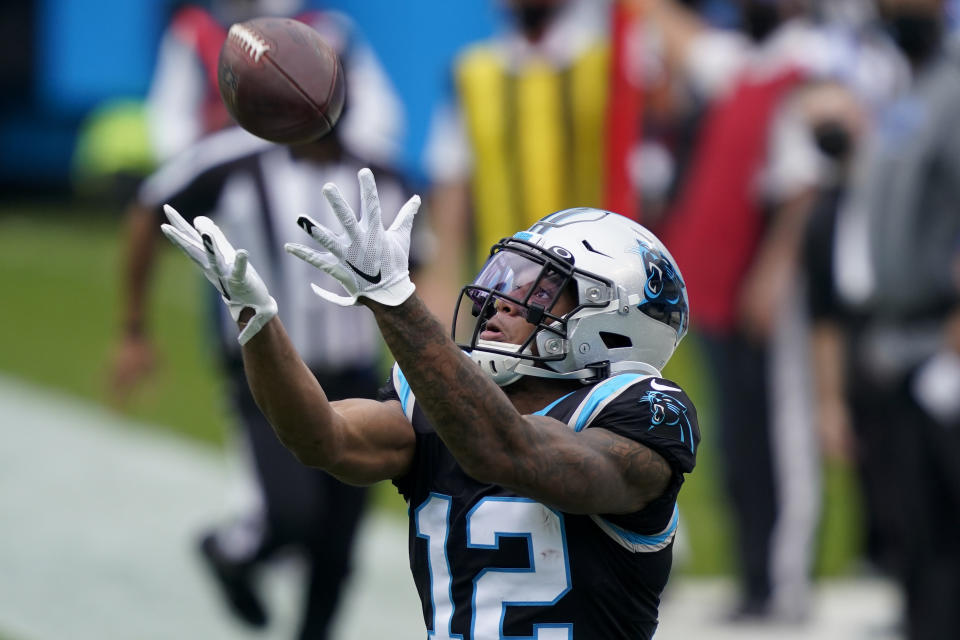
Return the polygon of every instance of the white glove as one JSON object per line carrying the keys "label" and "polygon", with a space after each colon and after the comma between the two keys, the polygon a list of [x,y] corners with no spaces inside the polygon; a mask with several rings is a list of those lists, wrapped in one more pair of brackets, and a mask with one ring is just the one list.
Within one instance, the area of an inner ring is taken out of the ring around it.
{"label": "white glove", "polygon": [[208,280],[218,289],[235,322],[243,309],[249,306],[256,312],[237,338],[241,345],[246,344],[278,311],[276,302],[269,294],[265,285],[253,266],[248,265],[248,251],[242,250],[236,251],[215,223],[203,215],[196,218],[192,227],[172,206],[164,205],[164,211],[170,223],[161,225],[162,230],[169,240],[182,249],[200,268]]}
{"label": "white glove", "polygon": [[306,216],[299,216],[297,223],[328,251],[318,251],[297,243],[286,243],[286,251],[336,278],[350,296],[337,295],[311,283],[312,290],[322,298],[343,306],[355,305],[361,296],[389,306],[397,306],[411,296],[416,288],[409,277],[408,257],[413,219],[420,205],[420,197],[415,195],[403,205],[389,229],[383,230],[379,200],[373,173],[365,167],[358,172],[361,196],[361,217],[359,221],[337,187],[331,183],[324,185],[322,192],[344,228],[345,234],[337,234]]}

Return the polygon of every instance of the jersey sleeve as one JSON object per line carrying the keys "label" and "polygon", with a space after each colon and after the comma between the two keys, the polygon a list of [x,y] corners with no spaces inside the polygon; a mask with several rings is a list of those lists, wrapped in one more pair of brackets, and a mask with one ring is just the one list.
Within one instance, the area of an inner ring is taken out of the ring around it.
{"label": "jersey sleeve", "polygon": [[394,363],[391,369],[390,377],[387,384],[378,391],[378,400],[382,402],[392,400],[396,400],[400,402],[405,415],[412,423],[413,417],[413,412],[416,400],[411,388],[398,364]]}
{"label": "jersey sleeve", "polygon": [[666,459],[677,474],[691,473],[695,465],[697,449],[700,439],[700,434],[696,410],[688,396],[676,383],[660,378],[646,378],[628,387],[614,399],[605,405],[590,422],[590,427],[601,427],[650,447]]}
{"label": "jersey sleeve", "polygon": [[[398,364],[394,363],[386,384],[378,391],[377,398],[380,402],[399,401],[408,419],[414,424],[413,412],[415,403],[415,399],[405,378]],[[422,465],[422,434],[414,428],[417,441],[414,456],[414,460],[405,474],[393,479],[392,483],[404,499],[409,502],[418,481],[418,471]]]}

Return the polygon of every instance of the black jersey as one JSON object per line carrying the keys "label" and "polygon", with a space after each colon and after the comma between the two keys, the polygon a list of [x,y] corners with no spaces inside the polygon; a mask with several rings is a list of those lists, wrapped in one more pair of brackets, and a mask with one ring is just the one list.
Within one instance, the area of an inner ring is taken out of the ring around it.
{"label": "black jersey", "polygon": [[670,571],[673,541],[678,519],[676,500],[684,475],[693,469],[700,436],[694,407],[684,392],[671,381],[638,374],[621,374],[566,395],[538,412],[569,424],[575,430],[601,427],[650,447],[666,458],[675,472],[666,493],[639,512],[616,515],[576,515],[561,512],[499,486],[476,481],[463,471],[419,407],[401,371],[395,365],[385,397],[399,400],[416,433],[416,449],[409,473],[393,481],[409,505],[409,551],[411,568],[422,603],[424,619],[432,639],[535,638],[539,640],[582,638],[611,640],[651,638],[656,628],[659,600]]}

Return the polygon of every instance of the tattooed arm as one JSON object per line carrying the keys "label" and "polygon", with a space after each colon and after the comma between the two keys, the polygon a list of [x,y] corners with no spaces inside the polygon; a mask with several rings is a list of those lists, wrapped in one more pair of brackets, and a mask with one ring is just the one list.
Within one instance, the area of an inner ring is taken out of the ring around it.
{"label": "tattooed arm", "polygon": [[[364,399],[352,399],[330,402],[314,376],[297,354],[279,318],[274,317],[242,349],[245,372],[256,402],[273,427],[281,441],[306,465],[321,468],[347,483],[362,485],[397,477],[406,471],[412,461],[415,443],[413,430],[398,402],[380,402]],[[241,314],[239,322],[241,329],[253,314],[251,309],[245,309]]]}
{"label": "tattooed arm", "polygon": [[[498,484],[570,513],[626,513],[637,511],[664,492],[673,471],[661,455],[639,443],[598,427],[576,432],[561,422],[545,416],[522,415],[508,396],[462,353],[415,294],[398,306],[385,306],[367,299],[362,300],[374,313],[382,334],[417,397],[418,405],[425,411],[441,438],[466,472],[477,480]],[[532,383],[554,390],[551,401],[569,390],[563,382],[533,378]]]}

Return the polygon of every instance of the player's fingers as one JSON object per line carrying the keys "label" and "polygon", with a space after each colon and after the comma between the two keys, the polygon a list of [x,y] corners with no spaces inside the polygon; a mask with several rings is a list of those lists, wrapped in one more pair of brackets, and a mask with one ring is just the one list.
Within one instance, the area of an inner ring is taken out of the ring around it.
{"label": "player's fingers", "polygon": [[374,229],[381,228],[382,224],[381,219],[381,209],[375,179],[372,171],[368,168],[362,168],[358,173],[358,178],[360,186],[361,206],[361,218],[365,223],[367,229]]}
{"label": "player's fingers", "polygon": [[414,195],[403,205],[397,215],[390,227],[389,231],[403,230],[407,235],[412,228],[414,218],[421,205],[421,199],[419,195]]}
{"label": "player's fingers", "polygon": [[356,282],[354,274],[349,270],[332,254],[318,252],[306,246],[294,243],[287,243],[284,247],[287,252],[301,259],[315,267],[329,274],[346,285],[351,285]]}
{"label": "player's fingers", "polygon": [[318,224],[314,220],[307,216],[300,216],[297,220],[297,224],[317,242],[331,253],[342,260],[346,254],[346,248],[340,240],[338,236],[322,225]]}
{"label": "player's fingers", "polygon": [[341,296],[325,290],[315,284],[311,283],[311,287],[315,294],[323,299],[332,302],[341,306],[351,306],[355,304],[358,296]]}
{"label": "player's fingers", "polygon": [[194,262],[200,267],[205,270],[207,267],[207,261],[206,254],[202,246],[199,242],[199,236],[197,241],[181,232],[170,224],[162,224],[161,229],[164,234],[173,244],[177,246]]}
{"label": "player's fingers", "polygon": [[320,268],[336,258],[328,253],[322,253],[304,245],[297,243],[287,243],[283,246],[286,252],[316,267]]}
{"label": "player's fingers", "polygon": [[218,226],[210,219],[205,216],[198,216],[195,220],[195,225],[201,235],[206,234],[210,236],[213,242],[217,254],[221,259],[220,267],[225,270],[233,261],[236,253],[234,248]]}
{"label": "player's fingers", "polygon": [[191,225],[170,205],[164,203],[163,210],[170,224],[181,233],[189,237],[195,239],[199,244],[199,234],[195,228]]}
{"label": "player's fingers", "polygon": [[211,236],[207,233],[201,233],[201,237],[207,258],[209,267],[218,278],[225,278],[227,269],[222,256],[216,246]]}
{"label": "player's fingers", "polygon": [[343,226],[348,238],[355,240],[359,235],[358,221],[355,213],[345,199],[337,186],[332,183],[326,183],[322,189],[322,193],[336,216]]}
{"label": "player's fingers", "polygon": [[233,264],[233,268],[231,274],[231,280],[238,283],[243,281],[245,277],[248,264],[248,252],[242,248],[236,252]]}
{"label": "player's fingers", "polygon": [[202,232],[201,237],[206,255],[208,264],[207,270],[205,274],[209,281],[216,287],[226,300],[231,300],[232,296],[231,291],[228,287],[225,281],[227,278],[227,268],[223,257],[210,234]]}

